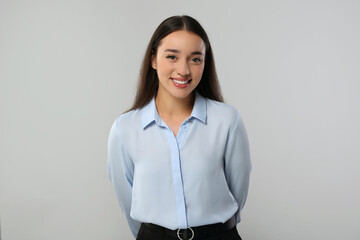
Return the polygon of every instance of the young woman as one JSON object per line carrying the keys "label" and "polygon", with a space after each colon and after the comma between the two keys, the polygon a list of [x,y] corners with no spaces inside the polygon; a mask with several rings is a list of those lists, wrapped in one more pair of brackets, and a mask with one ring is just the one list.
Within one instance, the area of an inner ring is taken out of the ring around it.
{"label": "young woman", "polygon": [[173,16],[163,21],[153,34],[144,57],[137,94],[132,108],[117,118],[111,128],[108,145],[108,173],[120,205],[125,215],[134,237],[139,240],[196,239],[222,240],[241,239],[236,229],[236,224],[240,222],[240,212],[244,205],[247,196],[251,166],[248,141],[244,125],[238,112],[235,108],[223,102],[217,78],[211,46],[205,31],[196,20],[188,16]]}

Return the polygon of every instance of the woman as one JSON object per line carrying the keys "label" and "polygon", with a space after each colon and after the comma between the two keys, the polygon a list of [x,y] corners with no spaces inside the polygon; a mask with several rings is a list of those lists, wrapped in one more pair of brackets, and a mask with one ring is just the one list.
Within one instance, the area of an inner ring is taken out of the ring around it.
{"label": "woman", "polygon": [[244,126],[237,109],[223,102],[217,78],[211,46],[205,31],[196,20],[188,16],[173,16],[163,21],[155,31],[149,44],[143,62],[137,94],[132,108],[115,120],[110,133],[108,145],[108,173],[115,190],[117,198],[135,238],[141,240],[154,239],[158,240],[165,239],[241,239],[236,230],[236,224],[240,222],[240,211],[243,207],[247,196],[251,166],[248,142]]}

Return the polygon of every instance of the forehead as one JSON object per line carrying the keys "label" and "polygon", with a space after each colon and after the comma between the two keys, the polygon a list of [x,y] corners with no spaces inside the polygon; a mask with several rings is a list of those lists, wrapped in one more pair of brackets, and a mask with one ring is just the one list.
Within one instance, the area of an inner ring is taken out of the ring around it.
{"label": "forehead", "polygon": [[179,30],[181,31],[176,31],[168,35],[161,40],[158,49],[159,51],[163,51],[167,49],[173,49],[178,50],[185,53],[193,52],[197,51],[202,52],[205,54],[206,49],[205,44],[201,37],[194,33],[187,31],[183,30]]}

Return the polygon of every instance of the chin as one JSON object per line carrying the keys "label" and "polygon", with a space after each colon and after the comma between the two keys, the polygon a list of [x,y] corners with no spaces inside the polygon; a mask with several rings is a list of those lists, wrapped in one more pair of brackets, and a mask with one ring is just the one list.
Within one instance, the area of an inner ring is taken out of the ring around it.
{"label": "chin", "polygon": [[190,92],[176,93],[171,94],[176,98],[181,99],[185,99],[189,97],[193,94],[193,91]]}

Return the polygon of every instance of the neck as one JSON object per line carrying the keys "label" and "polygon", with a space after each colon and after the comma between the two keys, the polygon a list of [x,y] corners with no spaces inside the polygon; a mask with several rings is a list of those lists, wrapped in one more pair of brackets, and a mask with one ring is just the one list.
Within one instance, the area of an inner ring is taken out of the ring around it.
{"label": "neck", "polygon": [[176,117],[185,116],[190,116],[194,103],[195,98],[195,94],[193,93],[191,94],[187,97],[183,99],[180,99],[163,95],[158,92],[157,97],[156,95],[155,101],[158,112],[160,116]]}

